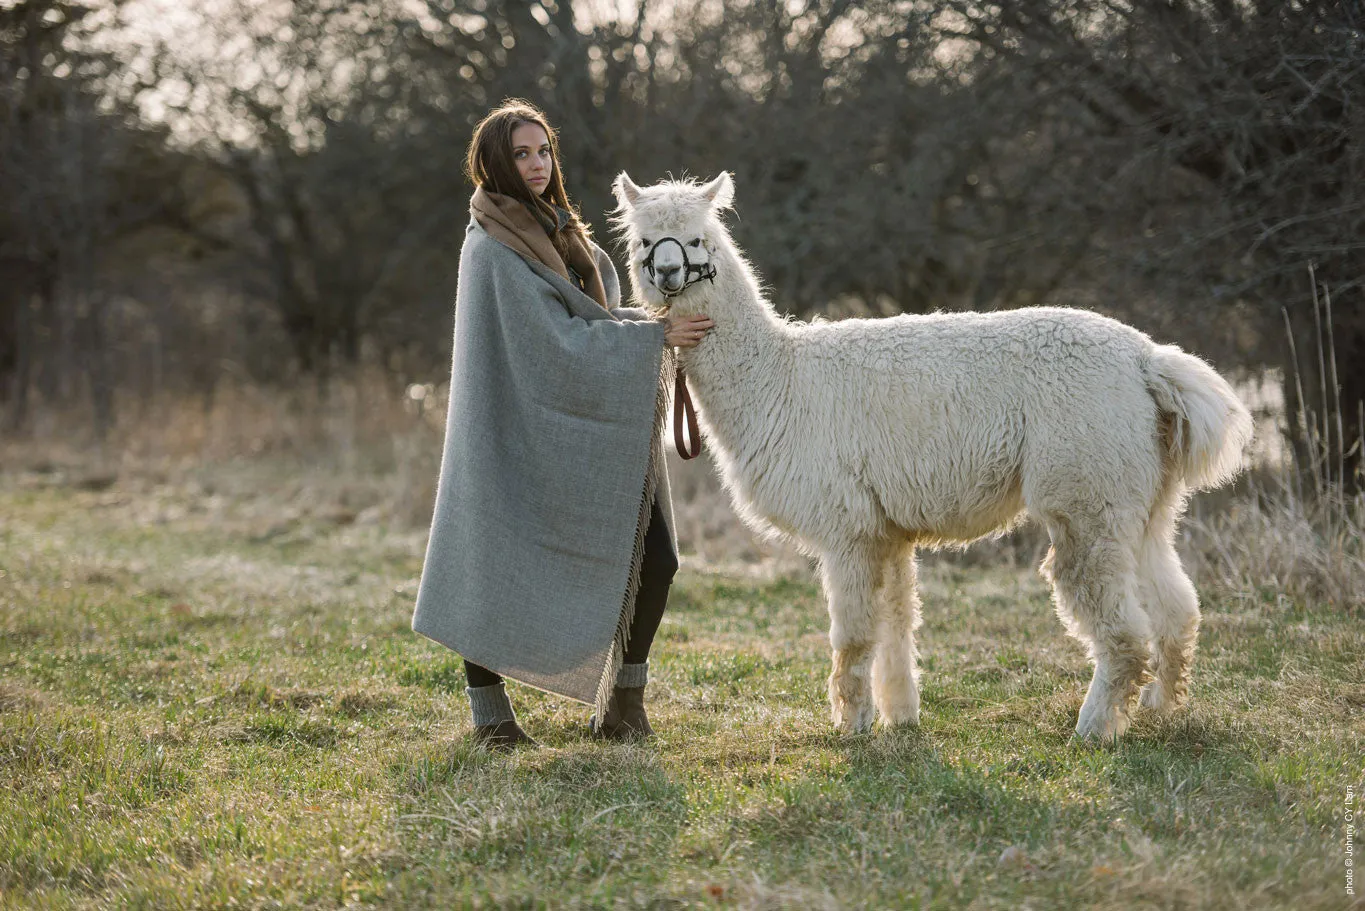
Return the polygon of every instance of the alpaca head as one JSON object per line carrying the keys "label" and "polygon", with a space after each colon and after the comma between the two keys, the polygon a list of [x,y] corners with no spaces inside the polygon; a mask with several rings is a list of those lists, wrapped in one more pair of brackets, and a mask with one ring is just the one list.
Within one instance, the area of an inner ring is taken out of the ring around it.
{"label": "alpaca head", "polygon": [[689,286],[715,277],[715,265],[713,261],[719,241],[727,235],[717,213],[729,206],[733,196],[732,179],[726,171],[705,185],[689,180],[662,181],[652,187],[640,188],[623,171],[612,185],[619,206],[613,220],[628,249],[632,284],[638,298],[661,310],[668,310],[675,302],[680,303],[689,295]]}

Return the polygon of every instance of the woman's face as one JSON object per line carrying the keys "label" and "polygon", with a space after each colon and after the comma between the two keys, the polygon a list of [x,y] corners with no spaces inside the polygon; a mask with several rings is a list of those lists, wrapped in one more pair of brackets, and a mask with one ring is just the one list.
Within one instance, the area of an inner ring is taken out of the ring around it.
{"label": "woman's face", "polygon": [[523,123],[515,128],[512,134],[513,158],[522,177],[534,193],[538,196],[548,187],[553,170],[553,160],[551,148],[547,134],[540,125],[532,123]]}

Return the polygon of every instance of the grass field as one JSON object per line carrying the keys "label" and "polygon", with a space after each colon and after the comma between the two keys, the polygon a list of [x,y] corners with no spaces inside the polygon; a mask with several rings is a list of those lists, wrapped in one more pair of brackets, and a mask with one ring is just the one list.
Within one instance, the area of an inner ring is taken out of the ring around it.
{"label": "grass field", "polygon": [[1069,739],[1089,673],[1084,656],[1052,617],[1045,587],[1032,569],[925,560],[923,727],[845,739],[831,733],[824,693],[828,662],[822,599],[808,572],[766,576],[708,571],[686,560],[655,650],[649,703],[658,738],[645,746],[598,745],[584,737],[585,707],[512,686],[523,724],[545,747],[505,758],[471,747],[460,663],[408,629],[425,535],[332,505],[319,507],[284,481],[256,483],[251,497],[207,483],[81,482],[46,473],[0,474],[0,905],[15,907],[342,906],[443,907],[1346,908],[1347,789],[1365,801],[1365,633],[1358,613],[1264,592],[1207,592],[1193,706],[1166,721],[1142,715],[1118,747],[1086,747]]}

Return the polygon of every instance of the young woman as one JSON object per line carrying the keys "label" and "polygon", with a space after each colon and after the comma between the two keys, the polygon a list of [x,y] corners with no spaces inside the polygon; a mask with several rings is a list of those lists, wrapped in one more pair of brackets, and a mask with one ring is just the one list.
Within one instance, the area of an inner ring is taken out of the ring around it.
{"label": "young woman", "polygon": [[644,311],[620,307],[620,284],[610,259],[593,241],[565,191],[555,133],[540,110],[515,99],[490,112],[477,126],[467,154],[468,175],[476,187],[460,262],[448,424],[432,527],[412,628],[463,655],[476,739],[493,750],[535,744],[519,726],[503,684],[503,675],[596,705],[588,730],[595,736],[618,739],[652,734],[643,705],[649,651],[678,564],[659,432],[674,347],[695,347],[713,323],[705,317],[654,319]]}

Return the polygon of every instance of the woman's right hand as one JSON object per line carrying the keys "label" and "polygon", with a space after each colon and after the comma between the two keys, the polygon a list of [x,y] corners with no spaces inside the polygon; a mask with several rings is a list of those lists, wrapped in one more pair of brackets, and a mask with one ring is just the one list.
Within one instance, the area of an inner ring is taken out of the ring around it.
{"label": "woman's right hand", "polygon": [[704,315],[686,316],[671,314],[664,318],[666,344],[679,348],[692,348],[698,345],[707,331],[714,326],[714,321]]}

